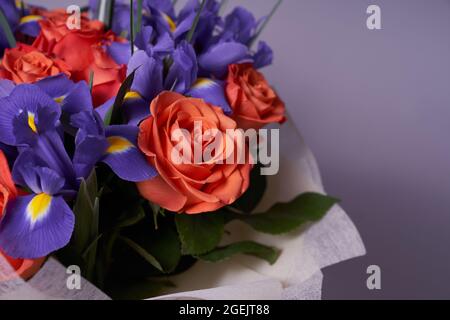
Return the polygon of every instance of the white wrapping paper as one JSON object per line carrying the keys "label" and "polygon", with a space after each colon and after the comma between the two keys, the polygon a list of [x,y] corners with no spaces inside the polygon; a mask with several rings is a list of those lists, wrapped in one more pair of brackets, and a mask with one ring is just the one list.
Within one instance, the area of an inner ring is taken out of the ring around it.
{"label": "white wrapping paper", "polygon": [[[200,262],[186,272],[170,279],[177,285],[169,294],[155,299],[188,299],[235,300],[320,299],[323,275],[321,269],[336,263],[365,254],[365,249],[361,239],[353,223],[340,206],[336,206],[320,221],[286,236],[270,236],[255,232],[241,222],[234,222],[226,229],[230,233],[223,239],[224,243],[240,240],[254,240],[283,250],[277,263],[271,266],[265,262],[249,256],[239,256],[218,264]],[[316,161],[292,122],[288,122],[281,127],[280,136],[280,171],[278,175],[268,177],[268,190],[258,210],[268,209],[273,203],[290,201],[299,194],[310,191],[325,193]],[[107,299],[108,297],[86,281],[82,282],[81,290],[69,290],[66,284],[67,274],[65,268],[53,259],[49,259],[40,272],[29,282],[18,280],[0,283],[0,299]],[[0,277],[5,276],[13,271],[0,256]]]}

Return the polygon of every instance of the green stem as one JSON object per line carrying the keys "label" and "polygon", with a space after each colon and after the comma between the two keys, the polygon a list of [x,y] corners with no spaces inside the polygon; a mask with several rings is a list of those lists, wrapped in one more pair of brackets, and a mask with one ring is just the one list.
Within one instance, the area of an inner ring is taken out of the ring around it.
{"label": "green stem", "polygon": [[268,24],[280,6],[282,4],[283,0],[278,0],[278,1],[275,5],[270,13],[264,21],[263,23],[252,39],[251,39],[249,43],[249,47],[251,47],[256,41],[260,36],[265,28]]}
{"label": "green stem", "polygon": [[93,88],[94,84],[94,71],[92,70],[90,71],[89,84],[90,92],[92,93]]}
{"label": "green stem", "polygon": [[16,40],[9,24],[7,19],[4,14],[2,10],[0,8],[0,26],[3,30],[4,33],[6,37],[10,48],[12,48],[16,47]]}
{"label": "green stem", "polygon": [[143,4],[143,0],[137,0],[137,10],[136,25],[134,34],[135,36],[141,31],[142,23],[142,16]]}
{"label": "green stem", "polygon": [[190,43],[192,42],[194,35],[200,19],[200,16],[206,4],[206,1],[208,0],[202,0],[201,6],[200,7],[197,13],[192,26],[186,38],[186,41]]}

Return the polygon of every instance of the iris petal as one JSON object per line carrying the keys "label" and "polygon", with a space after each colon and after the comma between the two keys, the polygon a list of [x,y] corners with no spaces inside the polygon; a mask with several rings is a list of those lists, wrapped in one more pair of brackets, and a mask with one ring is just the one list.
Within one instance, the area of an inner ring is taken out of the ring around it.
{"label": "iris petal", "polygon": [[253,62],[250,56],[248,47],[240,43],[234,42],[224,42],[213,46],[204,54],[199,57],[199,65],[204,71],[211,72],[215,77],[222,78],[226,75],[228,66],[231,64],[247,62]]}
{"label": "iris petal", "polygon": [[132,88],[133,91],[137,92],[147,100],[150,101],[163,90],[163,67],[162,62],[151,57],[149,57],[145,51],[137,51],[132,57],[128,65],[128,70],[130,74],[134,69],[136,71]]}
{"label": "iris petal", "polygon": [[44,194],[19,197],[14,201],[10,203],[0,224],[0,247],[10,256],[14,258],[34,259],[45,256],[67,245],[71,237],[74,226],[74,214],[64,200],[60,197],[54,197]]}
{"label": "iris petal", "polygon": [[224,82],[205,78],[201,78],[197,80],[197,81],[187,94],[189,96],[203,99],[207,102],[215,106],[221,107],[226,114],[231,114],[232,110],[225,96],[223,83]]}
{"label": "iris petal", "polygon": [[42,89],[46,93],[57,103],[61,106],[62,111],[63,111],[70,115],[85,111],[92,110],[93,108],[90,90],[86,82],[82,81],[75,83],[68,79],[66,75],[60,74],[55,76],[49,77],[39,81],[35,84]]}
{"label": "iris petal", "polygon": [[127,181],[138,182],[150,179],[156,176],[157,174],[156,170],[149,164],[143,154],[137,147],[137,137],[139,128],[134,126],[110,126],[107,131],[107,138],[110,144],[103,160],[120,178]]}

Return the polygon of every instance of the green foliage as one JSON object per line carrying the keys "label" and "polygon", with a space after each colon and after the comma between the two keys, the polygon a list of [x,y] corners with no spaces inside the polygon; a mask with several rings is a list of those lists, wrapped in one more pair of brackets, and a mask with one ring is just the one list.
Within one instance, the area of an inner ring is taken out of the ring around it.
{"label": "green foliage", "polygon": [[215,212],[217,213],[210,213],[195,215],[178,214],[175,218],[176,225],[182,246],[183,253],[191,255],[201,255],[211,251],[218,245],[222,238],[224,230],[224,225],[225,223],[223,214]]}
{"label": "green foliage", "polygon": [[142,257],[155,268],[162,272],[163,270],[162,266],[160,264],[153,255],[150,254],[150,253],[135,242],[128,238],[122,236],[118,238],[126,243],[126,244]]}
{"label": "green foliage", "polygon": [[99,233],[99,203],[97,177],[94,170],[88,179],[81,182],[80,188],[73,209],[75,216],[75,225],[70,244],[70,250],[75,254],[79,256],[79,258],[83,263],[81,267],[84,276],[89,280],[93,280],[94,276],[97,253],[98,242],[101,236]]}
{"label": "green foliage", "polygon": [[263,213],[248,215],[240,215],[232,214],[234,218],[240,219],[251,226],[256,230],[265,233],[277,235],[287,233],[293,231],[308,222],[314,222],[319,220],[330,210],[332,206],[339,202],[337,199],[327,196],[315,193],[306,193],[299,196],[289,203],[280,203],[275,205],[267,211]]}

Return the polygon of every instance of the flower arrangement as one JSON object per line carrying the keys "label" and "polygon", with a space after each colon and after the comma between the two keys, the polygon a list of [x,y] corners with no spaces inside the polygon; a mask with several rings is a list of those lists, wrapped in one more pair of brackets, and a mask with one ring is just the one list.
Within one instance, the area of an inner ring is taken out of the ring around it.
{"label": "flower arrangement", "polygon": [[189,0],[178,12],[171,0],[101,1],[90,0],[90,6],[72,14],[61,9],[51,11],[11,0],[0,2],[0,49],[2,53],[0,75],[0,253],[24,280],[32,277],[51,254],[65,264],[79,266],[84,277],[114,298],[149,297],[163,291],[171,275],[182,273],[198,261],[219,262],[238,254],[252,255],[274,264],[281,250],[250,240],[222,246],[221,240],[229,223],[238,220],[261,232],[276,235],[290,232],[309,222],[318,221],[338,200],[315,193],[301,194],[290,202],[277,204],[265,212],[254,212],[265,192],[266,180],[264,169],[271,164],[260,160],[264,143],[271,138],[261,130],[274,123],[282,124],[287,118],[284,103],[259,70],[272,62],[273,52],[264,41],[256,42],[281,1],[268,16],[258,20],[244,8],[238,7],[225,16],[221,15],[223,0]]}

